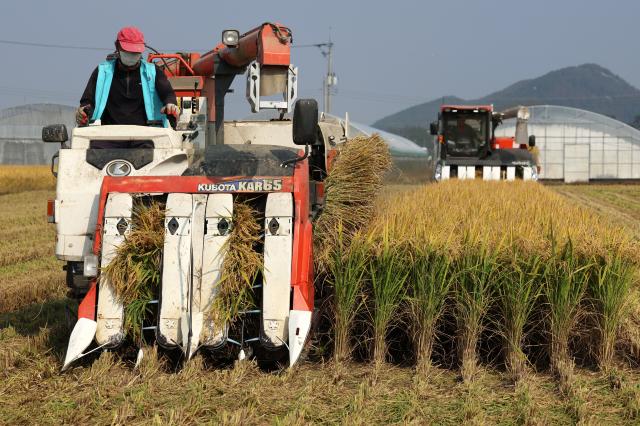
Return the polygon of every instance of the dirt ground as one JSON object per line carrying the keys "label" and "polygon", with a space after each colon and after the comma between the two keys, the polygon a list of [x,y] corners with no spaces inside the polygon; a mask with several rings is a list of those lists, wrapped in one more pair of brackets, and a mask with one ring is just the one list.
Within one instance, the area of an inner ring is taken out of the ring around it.
{"label": "dirt ground", "polygon": [[625,185],[617,184],[591,184],[587,185],[551,185],[550,187],[570,199],[594,209],[609,218],[614,222],[630,229],[636,236],[640,238],[640,184],[629,184]]}

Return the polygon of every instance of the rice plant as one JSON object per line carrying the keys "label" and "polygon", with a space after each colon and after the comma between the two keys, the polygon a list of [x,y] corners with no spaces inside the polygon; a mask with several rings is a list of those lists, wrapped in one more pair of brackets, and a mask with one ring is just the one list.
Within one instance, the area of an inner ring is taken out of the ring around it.
{"label": "rice plant", "polygon": [[424,373],[431,367],[431,357],[435,334],[436,323],[444,311],[446,301],[454,279],[452,260],[448,255],[426,249],[415,249],[409,280],[410,293],[407,298],[411,322],[413,339],[417,362],[417,371]]}
{"label": "rice plant", "polygon": [[526,257],[514,249],[512,257],[501,265],[495,288],[499,303],[500,311],[500,318],[497,322],[505,342],[506,362],[507,371],[515,383],[522,378],[525,372],[527,359],[523,351],[524,337],[524,329],[539,301],[539,297],[542,291],[542,283],[543,261],[541,257],[537,255]]}
{"label": "rice plant", "polygon": [[373,352],[372,357],[376,366],[384,363],[387,352],[386,335],[398,312],[400,304],[406,293],[406,283],[409,273],[404,248],[394,245],[386,235],[378,247],[374,248],[368,263],[371,297],[371,314],[373,333]]}
{"label": "rice plant", "polygon": [[461,366],[461,375],[463,380],[467,382],[471,380],[475,374],[477,367],[477,348],[480,335],[483,329],[483,321],[494,295],[495,290],[493,284],[498,269],[497,265],[498,251],[493,251],[483,243],[477,244],[465,236],[466,245],[469,249],[456,261],[456,280],[454,288],[455,308],[457,327],[458,353]]}
{"label": "rice plant", "polygon": [[626,297],[627,301],[627,314],[621,320],[621,325],[618,334],[618,344],[624,354],[625,358],[635,364],[640,365],[640,287],[636,283],[629,291]]}
{"label": "rice plant", "polygon": [[0,195],[7,194],[24,192],[24,191],[47,190],[54,190],[56,185],[56,180],[48,166],[40,165],[10,165],[4,164],[0,166]]}
{"label": "rice plant", "polygon": [[629,302],[628,298],[633,279],[633,271],[629,264],[623,261],[618,253],[614,253],[611,257],[599,259],[596,263],[596,267],[589,283],[589,292],[595,306],[598,330],[600,337],[597,355],[599,367],[606,370],[612,362],[619,327],[628,310]]}
{"label": "rice plant", "polygon": [[347,360],[351,355],[350,335],[356,317],[365,300],[363,291],[366,260],[366,252],[361,241],[357,238],[353,239],[350,245],[346,244],[341,224],[339,223],[337,233],[337,243],[333,246],[328,266],[330,274],[327,282],[332,292],[332,310],[334,341],[334,357],[337,362]]}
{"label": "rice plant", "polygon": [[558,249],[556,238],[552,231],[551,238],[552,256],[547,262],[544,273],[545,281],[544,289],[549,309],[550,331],[550,356],[553,370],[562,377],[569,374],[573,364],[569,352],[569,342],[570,334],[579,316],[580,305],[584,295],[590,277],[592,265],[586,262],[584,258],[577,255],[571,240],[567,241],[562,248]]}

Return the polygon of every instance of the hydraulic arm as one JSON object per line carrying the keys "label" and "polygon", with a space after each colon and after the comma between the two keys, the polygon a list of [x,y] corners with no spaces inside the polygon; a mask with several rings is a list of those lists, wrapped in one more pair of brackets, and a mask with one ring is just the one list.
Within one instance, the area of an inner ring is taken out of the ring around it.
{"label": "hydraulic arm", "polygon": [[236,75],[245,73],[249,67],[247,79],[247,97],[254,113],[262,109],[274,109],[284,112],[290,112],[297,96],[297,69],[290,64],[290,50],[292,39],[292,33],[290,29],[278,23],[265,23],[241,35],[235,30],[223,31],[223,42],[210,51],[203,54],[190,52],[186,53],[158,53],[149,55],[148,61],[157,63],[164,71],[171,82],[178,97],[206,98],[207,114],[206,145],[223,144],[224,99]]}

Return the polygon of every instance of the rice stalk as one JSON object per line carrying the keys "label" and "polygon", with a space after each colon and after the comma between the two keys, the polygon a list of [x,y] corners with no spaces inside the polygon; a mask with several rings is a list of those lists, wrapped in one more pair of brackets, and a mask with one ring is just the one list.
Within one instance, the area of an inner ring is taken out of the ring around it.
{"label": "rice stalk", "polygon": [[406,257],[405,248],[392,244],[386,234],[378,247],[374,247],[367,268],[369,272],[372,310],[371,317],[373,329],[373,352],[372,357],[376,365],[383,365],[387,352],[386,335],[396,315],[406,292],[406,283],[409,273],[409,269],[406,264]]}
{"label": "rice stalk", "polygon": [[375,204],[381,188],[384,176],[391,166],[391,157],[387,145],[379,135],[375,134],[370,137],[359,136],[348,141],[339,147],[339,153],[331,168],[325,181],[325,204],[322,212],[314,225],[314,255],[317,271],[326,272],[332,247],[336,244],[336,230],[340,224],[342,232],[343,243],[348,244],[358,230],[362,229],[372,220]]}
{"label": "rice stalk", "polygon": [[614,354],[618,330],[628,311],[629,303],[628,298],[633,279],[633,269],[622,259],[618,253],[614,253],[609,259],[602,258],[596,263],[596,267],[589,283],[589,293],[595,305],[598,330],[600,336],[597,354],[599,368],[606,370],[611,366]]}
{"label": "rice stalk", "polygon": [[543,268],[543,262],[541,256],[526,257],[514,250],[512,258],[501,266],[497,282],[495,287],[500,309],[500,319],[498,323],[505,342],[506,360],[506,369],[514,382],[521,380],[525,373],[527,361],[523,349],[525,327],[538,303],[542,288],[541,284]]}
{"label": "rice stalk", "polygon": [[623,317],[621,321],[621,325],[618,336],[618,342],[623,354],[628,360],[637,365],[640,364],[640,290],[637,286],[633,286],[626,297],[628,304],[628,314]]}
{"label": "rice stalk", "polygon": [[139,340],[141,336],[141,328],[143,319],[152,311],[148,303],[155,298],[159,288],[161,279],[161,272],[162,252],[164,244],[164,205],[154,201],[147,205],[138,201],[134,205],[132,213],[132,222],[131,231],[125,236],[124,241],[116,250],[115,256],[109,264],[101,270],[101,274],[106,277],[113,288],[117,298],[124,306],[124,332],[135,340]]}
{"label": "rice stalk", "polygon": [[637,421],[640,417],[640,386],[636,383],[630,383],[623,385],[620,391],[621,397],[623,401],[624,407],[624,414],[625,418],[629,420],[633,420]]}
{"label": "rice stalk", "polygon": [[330,272],[327,282],[332,291],[332,300],[334,343],[334,359],[339,362],[349,359],[351,355],[350,335],[354,321],[364,301],[363,286],[366,258],[366,253],[361,241],[356,238],[352,240],[350,245],[345,244],[342,224],[338,223],[337,243],[332,248],[328,267]]}
{"label": "rice stalk", "polygon": [[557,248],[554,234],[551,234],[553,256],[548,261],[544,272],[545,282],[544,290],[550,313],[550,356],[552,367],[556,373],[562,376],[567,369],[571,369],[572,363],[569,353],[569,340],[570,334],[578,318],[580,305],[590,277],[591,269],[591,264],[587,263],[577,255],[570,239],[559,252]]}
{"label": "rice stalk", "polygon": [[426,249],[415,249],[411,267],[410,282],[410,293],[407,298],[411,320],[413,342],[416,353],[417,367],[418,372],[425,374],[431,366],[431,357],[435,335],[436,323],[445,309],[445,303],[454,279],[452,261],[447,255]]}
{"label": "rice stalk", "polygon": [[457,333],[459,357],[461,365],[461,377],[467,383],[475,376],[478,361],[477,352],[478,341],[483,328],[483,320],[491,302],[494,297],[494,288],[493,283],[497,270],[497,251],[492,251],[483,243],[478,244],[471,241],[469,237],[465,237],[466,246],[469,246],[468,252],[464,253],[457,262],[456,269],[456,282],[454,288],[455,307],[457,327]]}
{"label": "rice stalk", "polygon": [[[372,258],[367,265],[366,294],[371,326],[375,334],[373,352],[382,352],[381,327],[375,323],[377,293],[370,276],[379,281],[384,275],[376,269],[386,240],[396,250],[402,249],[404,258],[411,259],[409,288],[405,300],[418,368],[428,365],[433,326],[437,323],[438,301],[444,296],[444,311],[451,307],[457,323],[456,340],[462,376],[466,381],[471,378],[477,364],[478,341],[487,323],[494,324],[504,339],[504,352],[511,379],[520,380],[528,367],[525,352],[526,330],[535,330],[537,326],[533,321],[548,320],[548,352],[555,372],[571,382],[573,361],[569,356],[569,337],[574,335],[574,326],[587,301],[593,299],[594,312],[601,316],[605,309],[613,322],[620,316],[623,330],[617,338],[612,325],[605,326],[603,316],[599,327],[615,335],[606,341],[623,344],[630,355],[640,353],[640,335],[635,324],[640,323],[640,315],[628,317],[619,313],[616,306],[594,302],[605,297],[590,290],[590,299],[584,297],[586,285],[601,268],[597,263],[608,264],[606,277],[599,281],[608,283],[625,268],[637,274],[637,260],[640,256],[640,245],[621,230],[593,211],[574,205],[544,186],[523,182],[451,182],[434,185],[427,185],[415,190],[388,195],[377,200],[375,215],[367,227],[360,230],[364,235],[363,243],[371,247]],[[439,293],[427,285],[434,285],[436,274],[444,280],[447,262],[450,291],[447,299],[445,288]],[[583,340],[576,349],[583,353],[599,352],[593,341]],[[342,245],[349,246],[350,239],[345,225],[340,236]],[[619,289],[630,300],[635,287]],[[546,334],[537,332],[530,337],[540,339]],[[602,334],[594,327],[589,332],[595,336]],[[621,258],[616,266],[612,253]],[[338,232],[334,231],[332,237],[335,242]],[[434,303],[427,302],[433,296]]]}
{"label": "rice stalk", "polygon": [[48,166],[42,165],[16,165],[2,164],[0,167],[0,195],[40,190],[54,190],[56,186],[56,180]]}
{"label": "rice stalk", "polygon": [[240,200],[237,196],[234,200],[232,227],[229,236],[221,251],[225,253],[220,278],[217,288],[217,293],[208,315],[220,328],[236,319],[240,311],[247,310],[254,306],[253,292],[252,287],[263,267],[263,255],[255,250],[255,246],[260,242],[262,227],[258,219],[258,213],[252,208],[247,200]]}

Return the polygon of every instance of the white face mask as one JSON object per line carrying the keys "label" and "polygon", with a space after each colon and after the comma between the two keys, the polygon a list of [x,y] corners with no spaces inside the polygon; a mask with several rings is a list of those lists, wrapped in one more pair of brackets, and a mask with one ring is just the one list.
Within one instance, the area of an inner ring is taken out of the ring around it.
{"label": "white face mask", "polygon": [[122,64],[128,67],[132,67],[136,65],[140,62],[142,55],[141,53],[136,53],[123,51],[119,51],[119,54],[120,60]]}

